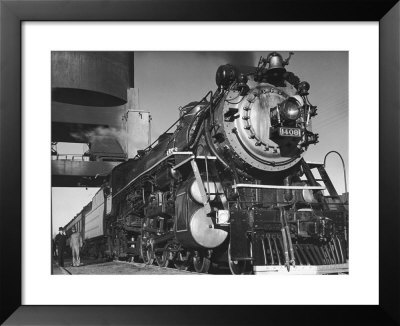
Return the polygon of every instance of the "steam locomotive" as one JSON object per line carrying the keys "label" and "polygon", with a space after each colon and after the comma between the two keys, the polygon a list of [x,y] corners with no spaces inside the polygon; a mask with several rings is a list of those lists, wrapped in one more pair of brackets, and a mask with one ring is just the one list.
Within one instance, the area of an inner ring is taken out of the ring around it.
{"label": "steam locomotive", "polygon": [[[90,207],[86,207],[66,226],[70,228],[79,220],[82,225],[79,229],[86,241],[85,250],[111,257],[126,257],[161,266],[174,266],[179,269],[191,269],[203,273],[220,268],[229,268],[232,274],[279,272],[326,274],[348,272],[348,210],[337,193],[322,164],[308,163],[302,157],[310,145],[318,143],[318,135],[311,131],[311,121],[317,114],[317,107],[312,105],[308,98],[310,85],[285,68],[289,63],[292,53],[284,60],[281,54],[272,51],[266,58],[261,57],[256,67],[221,65],[216,72],[217,91],[210,92],[199,101],[190,103],[180,109],[180,118],[148,148],[139,151],[137,156],[115,167],[109,177],[109,181],[97,193]],[[169,132],[175,125],[177,130]]]}

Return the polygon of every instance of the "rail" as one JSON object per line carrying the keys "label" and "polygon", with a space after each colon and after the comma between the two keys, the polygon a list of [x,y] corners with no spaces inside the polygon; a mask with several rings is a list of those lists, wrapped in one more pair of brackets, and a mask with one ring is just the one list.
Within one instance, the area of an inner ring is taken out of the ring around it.
{"label": "rail", "polygon": [[52,154],[51,156],[52,160],[59,160],[78,161],[89,161],[89,156],[82,154],[60,154],[54,155]]}

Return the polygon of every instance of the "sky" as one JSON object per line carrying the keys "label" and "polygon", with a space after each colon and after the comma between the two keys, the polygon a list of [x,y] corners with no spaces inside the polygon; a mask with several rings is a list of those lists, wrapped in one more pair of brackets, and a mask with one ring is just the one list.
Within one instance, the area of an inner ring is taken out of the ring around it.
{"label": "sky", "polygon": [[[265,57],[275,49],[259,52],[135,52],[135,87],[139,92],[139,105],[141,110],[150,112],[152,117],[152,140],[154,140],[168,128],[179,116],[179,107],[193,101],[199,100],[210,90],[216,90],[215,77],[215,72],[220,65],[228,63],[256,66],[261,55]],[[303,51],[295,51],[286,69],[293,72],[303,81],[307,81],[311,84],[309,99],[312,104],[318,107],[317,116],[313,118],[313,132],[319,133],[319,144],[311,145],[305,155],[306,161],[323,162],[325,154],[333,150],[337,151],[342,155],[348,172],[348,138],[349,134],[348,121],[348,53],[344,51],[315,52]],[[58,227],[66,224],[88,203],[99,188],[52,188],[52,197],[53,234],[57,232]],[[339,194],[344,192],[344,180],[342,164],[339,157],[333,154],[328,156],[326,164],[326,169]],[[60,154],[76,153],[85,147],[80,144],[73,146],[64,146],[60,143],[57,149]],[[284,59],[288,57],[289,52],[276,50],[281,53]]]}

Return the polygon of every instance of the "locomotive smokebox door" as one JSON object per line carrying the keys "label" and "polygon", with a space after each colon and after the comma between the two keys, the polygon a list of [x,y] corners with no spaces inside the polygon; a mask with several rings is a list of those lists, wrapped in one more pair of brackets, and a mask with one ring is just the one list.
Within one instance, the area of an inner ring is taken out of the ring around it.
{"label": "locomotive smokebox door", "polygon": [[250,242],[248,238],[247,233],[250,228],[249,222],[248,215],[246,211],[231,211],[230,236],[230,246],[231,256],[232,260],[250,260],[251,258],[250,251],[251,253]]}

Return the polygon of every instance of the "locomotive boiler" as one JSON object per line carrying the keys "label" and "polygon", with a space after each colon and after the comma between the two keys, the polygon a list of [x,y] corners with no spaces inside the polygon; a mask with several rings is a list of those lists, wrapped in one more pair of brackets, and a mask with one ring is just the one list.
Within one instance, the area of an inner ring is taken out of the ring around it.
{"label": "locomotive boiler", "polygon": [[204,273],[220,268],[229,268],[233,274],[273,272],[311,273],[320,274],[348,272],[348,211],[338,195],[322,164],[308,163],[302,158],[309,146],[318,143],[318,135],[310,128],[318,110],[308,99],[310,84],[285,69],[292,54],[285,60],[278,52],[272,52],[254,67],[221,65],[216,72],[217,89],[207,94],[199,101],[190,103],[181,108],[179,120],[147,148],[139,151],[138,155],[114,168],[104,191],[112,200],[112,208],[104,223],[104,234],[108,239],[106,253],[115,257],[128,257],[164,267],[172,265],[180,269],[191,269]]}

